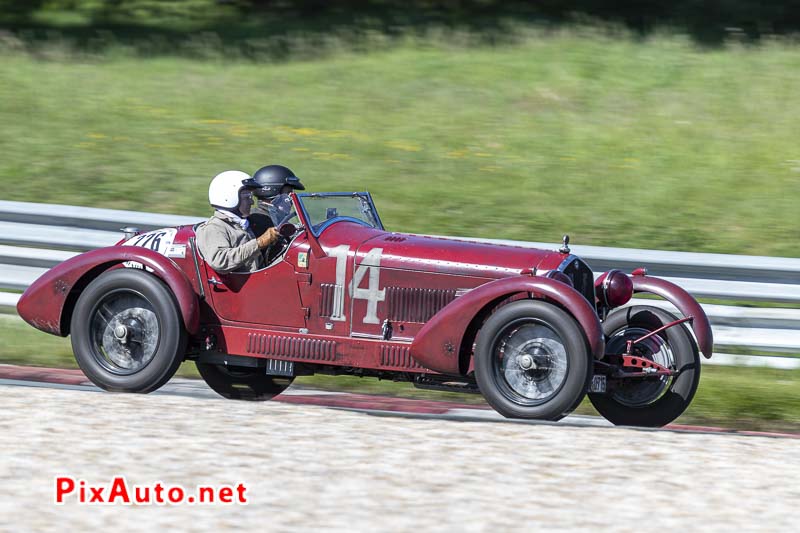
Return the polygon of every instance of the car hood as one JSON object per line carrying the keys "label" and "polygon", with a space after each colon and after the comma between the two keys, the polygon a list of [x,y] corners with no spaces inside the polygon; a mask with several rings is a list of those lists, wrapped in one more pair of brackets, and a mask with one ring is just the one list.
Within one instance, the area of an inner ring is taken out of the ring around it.
{"label": "car hood", "polygon": [[[381,248],[381,268],[389,268],[457,275],[464,275],[488,278],[501,278],[534,271],[546,259],[554,255],[561,257],[557,252],[514,246],[502,245],[447,238],[395,233],[382,233],[364,241],[358,248],[359,263],[370,250]],[[553,262],[552,257],[547,263]]]}

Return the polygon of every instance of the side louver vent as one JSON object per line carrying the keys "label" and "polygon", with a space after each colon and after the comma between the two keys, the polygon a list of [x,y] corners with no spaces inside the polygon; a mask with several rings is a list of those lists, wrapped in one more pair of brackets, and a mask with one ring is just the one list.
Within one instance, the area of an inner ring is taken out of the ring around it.
{"label": "side louver vent", "polygon": [[389,306],[388,317],[391,321],[425,323],[436,313],[456,298],[456,289],[428,289],[397,287],[386,287],[386,298]]}
{"label": "side louver vent", "polygon": [[319,317],[332,317],[337,299],[344,299],[344,291],[342,286],[334,284],[320,284],[320,294]]}
{"label": "side louver vent", "polygon": [[417,369],[424,368],[420,365],[412,358],[408,347],[394,346],[382,346],[380,354],[381,360],[381,365],[390,367],[401,368],[410,368]]}
{"label": "side louver vent", "polygon": [[268,356],[289,357],[311,360],[326,361],[334,361],[336,354],[336,342],[318,339],[306,339],[272,335],[267,335],[250,333],[248,336],[247,351],[251,353],[259,354]]}

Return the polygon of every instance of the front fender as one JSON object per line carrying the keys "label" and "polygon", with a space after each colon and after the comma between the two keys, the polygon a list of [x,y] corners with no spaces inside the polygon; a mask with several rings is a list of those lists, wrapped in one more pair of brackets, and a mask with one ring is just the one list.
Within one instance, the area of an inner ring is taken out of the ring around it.
{"label": "front fender", "polygon": [[661,297],[673,304],[686,317],[693,317],[691,324],[700,350],[706,358],[711,358],[713,351],[713,335],[709,319],[700,305],[691,295],[682,288],[675,284],[665,280],[641,275],[631,276],[635,293],[650,293]]}
{"label": "front fender", "polygon": [[165,282],[174,294],[180,309],[184,325],[189,333],[196,333],[199,329],[199,304],[198,299],[186,274],[170,259],[154,251],[145,248],[132,246],[114,246],[98,249],[76,256],[50,269],[33,283],[22,295],[17,305],[17,311],[24,320],[38,329],[56,335],[67,336],[69,324],[62,323],[66,303],[71,294],[74,296],[99,274],[115,265],[130,261],[140,263],[152,269],[153,273]]}
{"label": "front fender", "polygon": [[530,293],[536,298],[545,298],[556,302],[566,309],[578,322],[584,332],[589,349],[594,357],[601,359],[604,355],[605,343],[601,324],[593,307],[581,294],[568,285],[548,278],[527,276],[523,275],[496,280],[480,286],[453,301],[442,309],[427,322],[415,337],[410,349],[412,357],[422,365],[435,371],[447,374],[459,374],[459,354],[461,345],[468,327],[477,314],[489,304],[514,294],[523,292]]}

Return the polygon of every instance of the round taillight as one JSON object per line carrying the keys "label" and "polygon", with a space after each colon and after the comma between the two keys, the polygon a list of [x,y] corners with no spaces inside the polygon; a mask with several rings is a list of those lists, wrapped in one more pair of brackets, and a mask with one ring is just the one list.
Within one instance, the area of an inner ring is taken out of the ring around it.
{"label": "round taillight", "polygon": [[621,306],[627,303],[633,297],[633,284],[631,279],[626,274],[619,270],[611,270],[599,276],[595,282],[595,293],[601,305],[608,308],[613,308]]}
{"label": "round taillight", "polygon": [[564,283],[574,288],[573,280],[568,276],[562,272],[555,270],[549,272],[546,276],[551,279]]}

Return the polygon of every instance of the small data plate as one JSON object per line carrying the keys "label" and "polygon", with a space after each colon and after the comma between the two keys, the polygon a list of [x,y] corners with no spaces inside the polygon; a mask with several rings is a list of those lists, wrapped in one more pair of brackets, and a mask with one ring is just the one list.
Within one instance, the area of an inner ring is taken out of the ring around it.
{"label": "small data plate", "polygon": [[606,375],[593,375],[592,378],[591,384],[589,388],[589,392],[596,393],[606,393]]}

